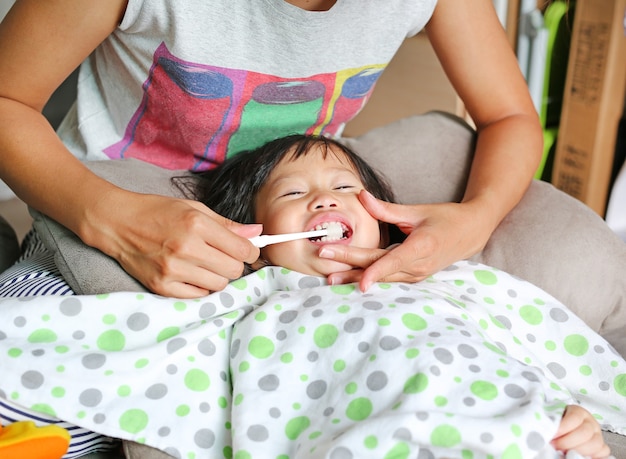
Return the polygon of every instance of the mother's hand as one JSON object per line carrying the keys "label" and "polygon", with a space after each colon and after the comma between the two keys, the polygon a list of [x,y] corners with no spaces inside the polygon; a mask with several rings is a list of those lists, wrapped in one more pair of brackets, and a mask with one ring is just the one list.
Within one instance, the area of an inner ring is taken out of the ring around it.
{"label": "mother's hand", "polygon": [[362,191],[358,197],[371,215],[380,220],[397,226],[407,237],[404,242],[388,249],[367,249],[338,245],[326,245],[320,251],[320,257],[338,261],[354,266],[354,270],[330,274],[327,278],[331,284],[358,282],[361,290],[366,291],[374,282],[383,281],[418,282],[461,259],[469,258],[484,247],[493,230],[480,216],[480,210],[470,203],[451,203],[420,205],[405,205],[388,203],[375,198],[368,192]]}
{"label": "mother's hand", "polygon": [[246,239],[261,233],[262,225],[240,225],[217,214],[199,202],[152,195],[140,195],[127,193],[124,208],[118,207],[98,234],[100,245],[105,252],[116,259],[128,273],[134,277],[151,291],[166,296],[185,298],[199,297],[224,288],[230,280],[237,278],[242,274],[245,262],[252,263],[259,257],[259,250]]}

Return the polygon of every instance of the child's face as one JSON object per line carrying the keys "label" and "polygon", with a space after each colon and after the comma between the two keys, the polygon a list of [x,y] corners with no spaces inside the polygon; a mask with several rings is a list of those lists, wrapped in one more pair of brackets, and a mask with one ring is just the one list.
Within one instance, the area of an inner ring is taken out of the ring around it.
{"label": "child's face", "polygon": [[263,224],[265,234],[275,234],[310,231],[330,222],[340,222],[344,229],[344,236],[339,240],[314,241],[305,239],[267,246],[260,254],[271,264],[285,267],[302,273],[325,276],[331,273],[352,269],[349,265],[318,257],[319,248],[325,244],[343,244],[366,248],[378,248],[381,243],[379,223],[364,208],[356,196],[364,186],[354,168],[340,150],[331,148],[325,158],[321,147],[317,147],[294,161],[289,153],[279,162],[258,194],[256,205],[256,221]]}

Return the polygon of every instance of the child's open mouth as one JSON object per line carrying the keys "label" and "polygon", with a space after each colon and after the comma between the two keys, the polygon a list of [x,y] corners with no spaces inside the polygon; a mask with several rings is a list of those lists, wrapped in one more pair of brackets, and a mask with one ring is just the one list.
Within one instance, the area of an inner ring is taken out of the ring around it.
{"label": "child's open mouth", "polygon": [[310,241],[319,243],[320,242],[334,242],[349,239],[352,235],[352,229],[343,223],[337,221],[335,222],[324,222],[315,226],[315,227],[310,230],[315,230],[328,229],[329,231],[327,236],[315,237],[309,239]]}

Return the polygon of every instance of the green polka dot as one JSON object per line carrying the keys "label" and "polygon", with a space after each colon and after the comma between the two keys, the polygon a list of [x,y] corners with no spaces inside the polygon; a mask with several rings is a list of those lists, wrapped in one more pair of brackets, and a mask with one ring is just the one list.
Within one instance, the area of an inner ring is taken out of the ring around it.
{"label": "green polka dot", "polygon": [[338,360],[334,362],[333,367],[334,371],[339,372],[345,370],[346,366],[346,362],[343,360]]}
{"label": "green polka dot", "polygon": [[138,409],[131,409],[122,414],[119,420],[119,424],[121,429],[132,434],[136,434],[144,430],[148,424],[149,420],[147,413],[142,410]]}
{"label": "green polka dot", "polygon": [[318,438],[322,436],[322,432],[318,431],[317,431],[315,432],[314,432],[309,435],[309,439],[313,440]]}
{"label": "green polka dot", "polygon": [[164,329],[158,334],[157,338],[157,342],[161,342],[179,334],[180,331],[178,327],[169,327]]}
{"label": "green polka dot", "polygon": [[357,392],[358,387],[356,383],[350,383],[346,386],[345,391],[348,394],[353,394]]}
{"label": "green polka dot", "polygon": [[256,271],[256,275],[261,279],[264,280],[266,277],[266,271],[264,270],[258,270],[260,271]]}
{"label": "green polka dot", "polygon": [[[233,287],[241,291],[245,291],[248,287],[248,283],[246,279],[244,278],[240,278],[230,283]],[[259,276],[259,277],[264,278],[265,274],[262,274],[263,277]]]}
{"label": "green polka dot", "polygon": [[550,340],[545,342],[545,348],[550,351],[552,351],[556,350],[557,347],[555,342]]}
{"label": "green polka dot", "polygon": [[505,450],[502,455],[502,459],[523,459],[523,456],[518,445],[516,444],[510,444]]}
{"label": "green polka dot", "polygon": [[32,410],[50,415],[51,416],[56,417],[56,413],[54,409],[50,406],[46,404],[35,404],[31,406]]}
{"label": "green polka dot", "polygon": [[441,407],[443,407],[447,405],[448,404],[448,400],[446,397],[442,396],[437,396],[434,401],[436,406]]}
{"label": "green polka dot", "polygon": [[12,348],[7,351],[8,356],[12,358],[17,358],[21,356],[23,352],[21,349],[16,348]]}
{"label": "green polka dot", "polygon": [[309,418],[305,416],[299,416],[301,417],[296,417],[288,421],[285,427],[285,433],[288,439],[292,440],[296,440],[301,433],[309,427],[311,422]]}
{"label": "green polka dot", "polygon": [[378,287],[383,290],[387,290],[391,288],[391,284],[387,283],[380,283],[379,282]]}
{"label": "green polka dot", "polygon": [[118,388],[117,392],[120,397],[126,397],[130,395],[131,394],[131,390],[130,386],[126,385],[123,385]]}
{"label": "green polka dot", "polygon": [[187,309],[187,305],[186,303],[181,301],[176,301],[173,306],[176,311],[181,312],[185,311]]}
{"label": "green polka dot", "polygon": [[419,356],[420,351],[418,349],[412,348],[413,349],[408,349],[405,354],[405,356],[409,359],[413,359]]}
{"label": "green polka dot", "polygon": [[135,368],[140,369],[145,367],[149,364],[149,360],[145,358],[141,358],[143,359],[139,359],[135,364]]}
{"label": "green polka dot", "polygon": [[368,436],[364,439],[364,444],[365,448],[370,449],[375,449],[378,445],[378,440],[376,436],[372,435]]}
{"label": "green polka dot", "polygon": [[406,380],[403,390],[404,394],[414,394],[419,393],[426,389],[429,383],[428,376],[423,373],[418,373]]}
{"label": "green polka dot", "polygon": [[614,380],[614,387],[617,393],[625,397],[626,397],[626,374],[619,374]]}
{"label": "green polka dot", "polygon": [[422,317],[416,314],[412,313],[407,313],[402,316],[402,323],[409,329],[414,331],[418,331],[426,329],[427,323]]}
{"label": "green polka dot", "polygon": [[582,375],[587,376],[591,375],[592,373],[592,369],[590,366],[586,365],[582,365],[579,370]]}
{"label": "green polka dot", "polygon": [[531,305],[525,305],[520,308],[519,313],[522,318],[526,322],[531,325],[539,325],[543,320],[543,315],[540,310],[536,307]]}
{"label": "green polka dot", "polygon": [[60,345],[62,346],[57,346],[55,347],[55,351],[59,354],[64,354],[70,351],[68,346]]}
{"label": "green polka dot", "polygon": [[337,339],[339,332],[337,328],[333,325],[329,324],[319,326],[314,333],[313,339],[316,345],[321,348],[327,348],[333,345]]}
{"label": "green polka dot", "polygon": [[505,352],[500,348],[499,347],[488,342],[485,342],[483,343],[485,347],[494,352],[501,355],[505,355]]}
{"label": "green polka dot", "polygon": [[491,271],[481,270],[477,270],[473,272],[475,277],[482,285],[495,285],[497,282],[497,276]]}
{"label": "green polka dot", "polygon": [[480,319],[479,322],[479,326],[484,330],[488,328],[488,322],[484,319]]}
{"label": "green polka dot", "polygon": [[224,409],[228,407],[228,402],[226,398],[222,396],[218,398],[218,406],[219,406]]}
{"label": "green polka dot", "polygon": [[586,354],[589,348],[589,344],[587,340],[583,335],[573,334],[566,337],[564,341],[564,347],[567,352],[572,355],[578,357],[582,356]]}
{"label": "green polka dot", "polygon": [[511,430],[513,434],[517,437],[520,437],[522,433],[522,430],[520,426],[515,424],[511,426]]}
{"label": "green polka dot", "polygon": [[235,406],[237,406],[241,404],[243,402],[244,398],[243,394],[239,394],[234,398],[233,402]]}
{"label": "green polka dot", "polygon": [[430,437],[431,443],[435,446],[447,448],[451,448],[460,443],[462,438],[460,433],[455,427],[448,425],[443,425],[436,427],[432,432]]}
{"label": "green polka dot", "polygon": [[97,345],[100,350],[114,352],[123,350],[125,346],[125,338],[124,334],[117,330],[110,330],[103,333],[99,336],[97,341]]}
{"label": "green polka dot", "polygon": [[62,387],[56,387],[52,389],[51,393],[53,397],[57,398],[61,398],[65,396],[66,390]]}
{"label": "green polka dot", "polygon": [[49,329],[40,329],[33,332],[28,338],[28,342],[33,343],[51,343],[56,341],[58,337],[56,333]]}
{"label": "green polka dot", "polygon": [[116,321],[116,316],[112,314],[107,314],[103,316],[102,321],[104,324],[111,325],[115,323]]}
{"label": "green polka dot", "polygon": [[472,383],[470,389],[473,394],[479,398],[487,401],[495,399],[498,395],[498,391],[497,387],[493,384],[487,381],[476,381]]}
{"label": "green polka dot", "polygon": [[382,318],[378,320],[378,322],[379,326],[383,327],[391,325],[391,321],[389,319],[385,318]]}
{"label": "green polka dot", "polygon": [[412,456],[410,456],[410,449],[408,445],[404,442],[400,442],[393,447],[384,457],[384,459],[407,459]]}
{"label": "green polka dot", "polygon": [[360,397],[351,401],[348,405],[346,409],[346,416],[350,419],[354,421],[362,421],[368,418],[372,412],[373,408],[373,405],[370,399],[364,397]]}
{"label": "green polka dot", "polygon": [[330,290],[334,293],[340,295],[348,295],[352,293],[356,290],[356,286],[353,284],[345,284],[341,285],[331,286]]}
{"label": "green polka dot", "polygon": [[345,314],[349,312],[351,308],[347,305],[342,305],[337,308],[338,313]]}
{"label": "green polka dot", "polygon": [[282,363],[290,363],[292,362],[294,358],[292,353],[288,352],[282,355],[280,359]]}
{"label": "green polka dot", "polygon": [[250,363],[246,361],[242,361],[239,366],[239,371],[243,373],[250,369]]}
{"label": "green polka dot", "polygon": [[254,316],[256,321],[258,322],[262,322],[266,320],[267,318],[267,313],[266,313],[262,311],[260,312],[259,312]]}
{"label": "green polka dot", "polygon": [[234,459],[252,459],[252,455],[248,452],[244,450],[239,450],[235,455]]}
{"label": "green polka dot", "polygon": [[248,350],[251,355],[259,359],[265,359],[270,357],[273,353],[275,349],[274,343],[269,339],[262,336],[258,336],[251,339],[248,345]]}
{"label": "green polka dot", "polygon": [[185,376],[184,382],[186,387],[191,390],[197,392],[201,392],[205,391],[209,388],[210,384],[210,379],[207,373],[201,370],[197,369],[189,370]]}
{"label": "green polka dot", "polygon": [[501,370],[497,370],[496,373],[499,376],[505,378],[509,377],[510,375],[507,371],[503,370],[499,369]]}
{"label": "green polka dot", "polygon": [[181,404],[183,405],[179,405],[176,409],[176,415],[180,417],[183,417],[188,416],[191,410],[189,406],[185,404]]}
{"label": "green polka dot", "polygon": [[95,296],[99,300],[104,300],[108,299],[110,295],[108,294],[99,294]]}

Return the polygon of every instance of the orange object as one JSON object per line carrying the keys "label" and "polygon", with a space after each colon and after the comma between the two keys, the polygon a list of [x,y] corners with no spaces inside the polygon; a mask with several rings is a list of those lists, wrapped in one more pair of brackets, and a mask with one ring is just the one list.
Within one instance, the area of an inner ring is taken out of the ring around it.
{"label": "orange object", "polygon": [[60,459],[67,452],[71,438],[67,430],[55,425],[49,425],[42,427],[38,427],[31,421],[19,421],[4,427],[0,426],[0,458],[5,459]]}

